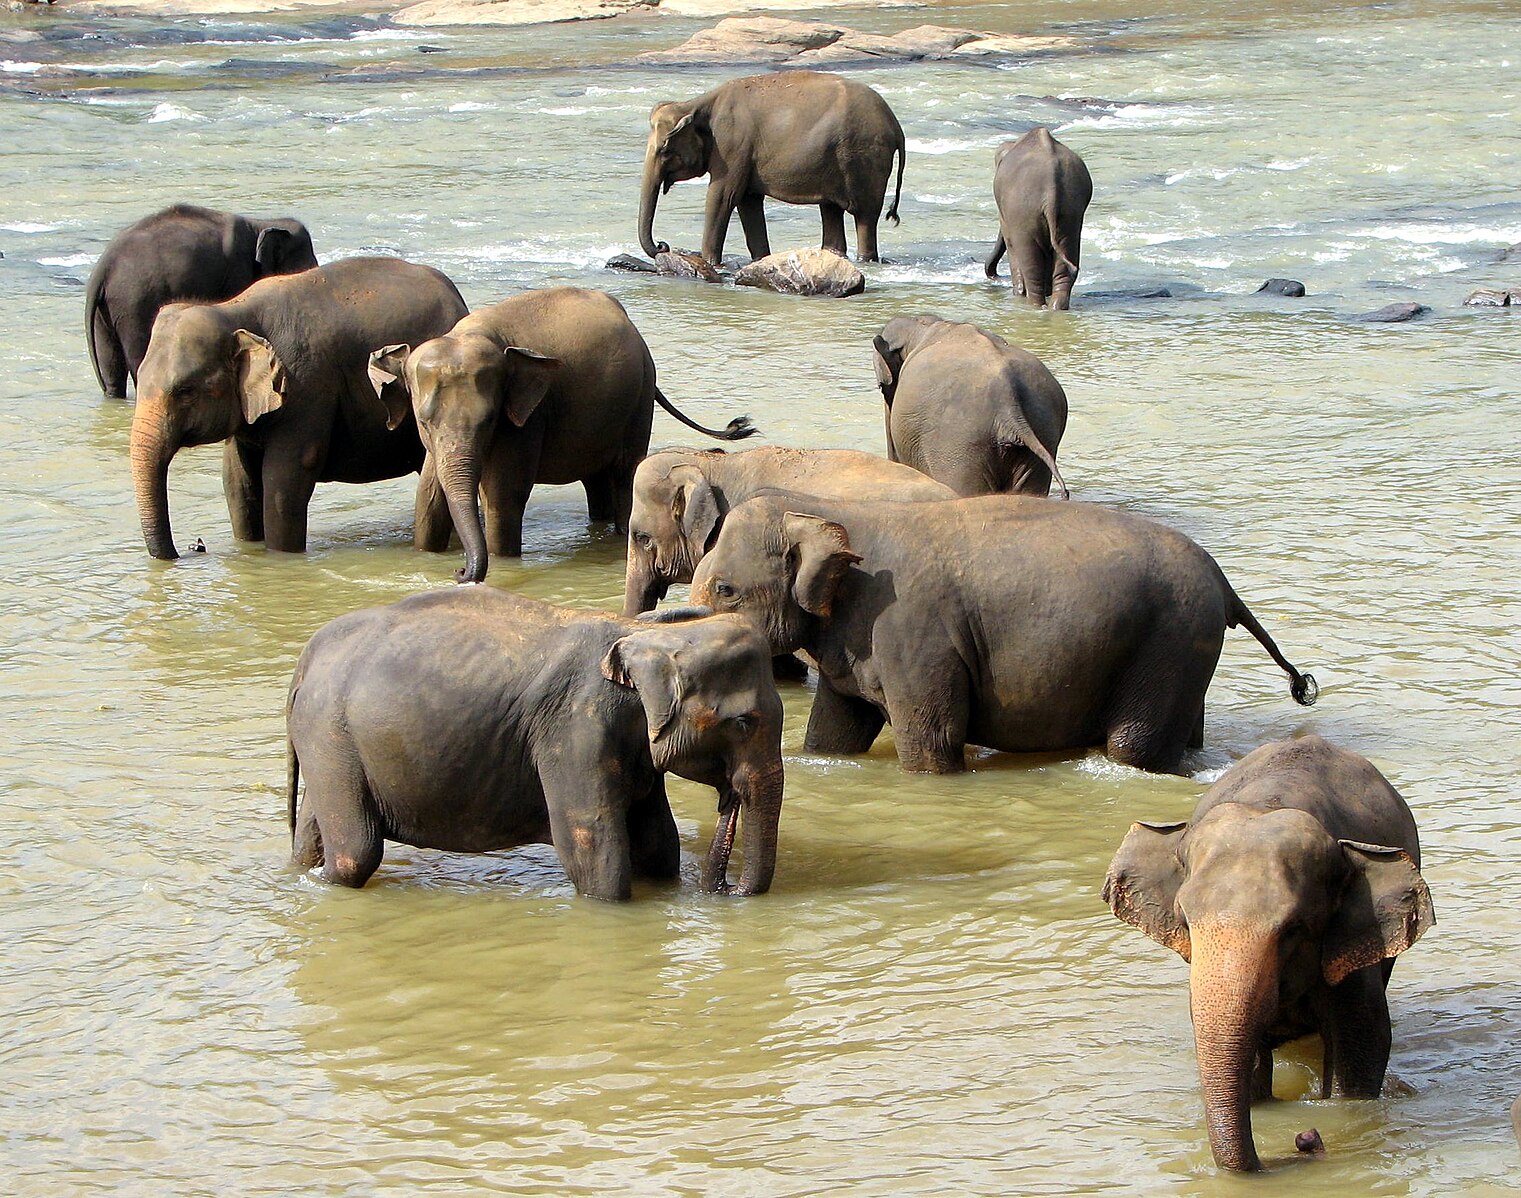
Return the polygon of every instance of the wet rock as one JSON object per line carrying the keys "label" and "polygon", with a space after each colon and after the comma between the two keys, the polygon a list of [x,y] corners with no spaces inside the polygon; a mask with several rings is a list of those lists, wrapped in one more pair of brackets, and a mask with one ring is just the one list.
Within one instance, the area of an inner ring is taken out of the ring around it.
{"label": "wet rock", "polygon": [[1493,260],[1498,263],[1515,260],[1521,260],[1521,242],[1518,242],[1498,252]]}
{"label": "wet rock", "polygon": [[666,250],[656,255],[655,266],[659,274],[673,277],[694,279],[716,283],[721,281],[721,277],[717,269],[701,255],[687,251],[677,250]]}
{"label": "wet rock", "polygon": [[773,254],[746,265],[735,275],[736,285],[758,287],[785,294],[842,298],[860,293],[865,287],[865,275],[844,257],[823,249],[811,249]]}
{"label": "wet rock", "polygon": [[1353,319],[1367,323],[1397,323],[1410,321],[1430,311],[1425,305],[1413,302],[1400,302],[1387,305],[1377,310],[1359,315]]}
{"label": "wet rock", "polygon": [[1109,302],[1169,298],[1174,298],[1173,292],[1166,286],[1150,287],[1143,287],[1102,291],[1084,291],[1083,299]]}
{"label": "wet rock", "polygon": [[466,25],[517,25],[564,22],[610,18],[630,11],[655,8],[656,0],[509,0],[420,0],[401,9],[392,15],[393,23],[406,26],[427,27]]}
{"label": "wet rock", "polygon": [[1325,1147],[1321,1136],[1317,1129],[1312,1128],[1298,1133],[1295,1138],[1295,1146],[1298,1153],[1319,1156],[1325,1155]]}
{"label": "wet rock", "polygon": [[1521,293],[1498,289],[1476,289],[1463,301],[1464,306],[1477,307],[1504,307],[1516,302],[1516,296]]}
{"label": "wet rock", "polygon": [[1303,297],[1307,294],[1304,284],[1296,280],[1280,278],[1269,278],[1257,290],[1258,294],[1264,293],[1296,298]]}
{"label": "wet rock", "polygon": [[659,269],[654,263],[630,254],[620,254],[608,260],[605,264],[606,269],[638,273],[659,273]]}
{"label": "wet rock", "polygon": [[416,47],[418,53],[427,54],[442,53],[447,52],[447,47],[430,44],[423,44]]}

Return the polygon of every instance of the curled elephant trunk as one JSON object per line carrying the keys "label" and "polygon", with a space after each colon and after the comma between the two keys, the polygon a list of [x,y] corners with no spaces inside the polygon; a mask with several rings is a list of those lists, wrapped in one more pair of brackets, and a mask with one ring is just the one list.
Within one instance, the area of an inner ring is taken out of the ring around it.
{"label": "curled elephant trunk", "polygon": [[145,544],[151,557],[162,560],[173,560],[179,557],[173,541],[169,517],[167,491],[169,465],[177,448],[162,413],[162,402],[151,396],[140,400],[134,416],[130,444],[130,455],[137,506]]}
{"label": "curled elephant trunk", "polygon": [[632,617],[654,609],[667,593],[670,581],[660,574],[651,554],[638,549],[631,544],[629,549],[625,590],[624,615]]}
{"label": "curled elephant trunk", "polygon": [[[776,843],[783,791],[783,769],[780,763],[760,771],[739,770],[721,798],[718,824],[703,867],[701,885],[705,891],[749,896],[765,893],[769,889],[775,870]],[[727,879],[727,868],[742,810],[744,818],[743,836],[744,866],[738,886],[731,886]]]}
{"label": "curled elephant trunk", "polygon": [[479,459],[474,453],[451,451],[441,455],[437,467],[437,477],[444,493],[451,518],[458,533],[465,553],[465,564],[454,574],[459,583],[478,583],[484,580],[489,564],[479,498],[481,467]]}
{"label": "curled elephant trunk", "polygon": [[662,182],[658,165],[652,149],[647,155],[642,179],[639,221],[639,238],[641,247],[646,255],[653,258],[660,253],[668,251],[669,247],[665,242],[655,242],[653,235],[653,221]]}

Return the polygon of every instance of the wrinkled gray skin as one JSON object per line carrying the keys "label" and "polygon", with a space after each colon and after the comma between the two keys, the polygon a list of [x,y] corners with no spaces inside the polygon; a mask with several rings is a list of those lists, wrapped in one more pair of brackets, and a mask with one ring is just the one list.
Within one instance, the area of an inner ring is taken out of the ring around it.
{"label": "wrinkled gray skin", "polygon": [[1175,771],[1186,747],[1202,743],[1205,695],[1228,627],[1244,624],[1290,676],[1295,699],[1313,703],[1314,681],[1287,663],[1203,548],[1164,525],[1101,507],[1021,496],[990,496],[922,504],[850,503],[796,495],[764,495],[735,506],[693,577],[693,602],[748,615],[765,632],[774,653],[804,650],[818,667],[819,683],[804,743],[811,752],[863,753],[889,721],[904,770],[958,773],[967,743],[1008,751],[1059,751],[1103,745],[1111,759],[1150,771]]}
{"label": "wrinkled gray skin", "polygon": [[[315,634],[299,659],[288,698],[289,803],[294,863],[338,884],[360,888],[380,865],[385,839],[456,852],[479,852],[550,842],[579,893],[604,900],[628,899],[633,876],[672,880],[678,873],[680,847],[662,776],[669,771],[718,790],[719,820],[702,874],[703,889],[729,892],[726,869],[742,811],[745,863],[736,893],[762,894],[772,882],[783,785],[781,710],[765,643],[743,621],[725,616],[656,624],[553,606],[493,588],[439,590],[340,617]],[[307,788],[297,807],[298,781],[304,773]]]}
{"label": "wrinkled gray skin", "polygon": [[95,264],[86,289],[86,336],[94,371],[106,398],[126,398],[129,375],[135,384],[158,311],[170,302],[215,302],[234,297],[254,281],[270,275],[295,273],[317,266],[308,229],[296,219],[258,219],[187,205],[176,205],[150,215],[118,233]]}
{"label": "wrinkled gray skin", "polygon": [[1048,494],[1054,475],[1064,499],[1070,496],[1054,459],[1069,415],[1067,399],[1058,381],[1037,357],[976,326],[924,315],[893,318],[873,340],[876,377],[884,400],[888,459],[914,467],[965,497],[993,493]]}
{"label": "wrinkled gray skin", "polygon": [[423,341],[452,327],[467,311],[455,286],[437,270],[391,258],[352,258],[299,274],[260,280],[234,299],[215,305],[170,305],[160,312],[141,369],[131,437],[131,462],[140,520],[150,556],[164,560],[177,557],[169,522],[167,487],[169,463],[181,448],[225,440],[222,477],[235,538],[283,551],[305,551],[308,504],[317,481],[368,482],[398,477],[421,469],[424,458],[414,420],[388,429],[386,407],[377,401],[366,371],[374,347],[403,340]]}
{"label": "wrinkled gray skin", "polygon": [[1434,922],[1430,897],[1421,873],[1416,822],[1401,797],[1371,763],[1316,736],[1262,746],[1244,758],[1204,795],[1187,824],[1134,824],[1112,861],[1103,895],[1116,914],[1189,961],[1191,1007],[1211,1148],[1221,1168],[1252,1171],[1261,1168],[1249,1123],[1251,1101],[1271,1097],[1273,1049],[1294,1039],[1317,1032],[1323,1039],[1322,1097],[1378,1097],[1390,1053],[1391,1030],[1385,990],[1394,960]]}
{"label": "wrinkled gray skin", "polygon": [[1093,193],[1091,177],[1082,159],[1042,126],[1000,146],[995,153],[994,195],[999,210],[1000,234],[985,263],[986,277],[997,278],[997,266],[1006,249],[1010,255],[1012,288],[1034,306],[1066,311],[1079,270],[1082,223]]}
{"label": "wrinkled gray skin", "polygon": [[[484,579],[491,554],[520,556],[524,511],[534,484],[584,483],[591,520],[612,520],[620,533],[627,528],[634,470],[648,448],[654,402],[691,428],[726,441],[748,437],[755,431],[740,417],[723,432],[702,428],[674,408],[657,387],[655,366],[646,343],[619,302],[605,292],[565,287],[525,292],[467,316],[444,335],[417,345],[387,345],[371,354],[369,373],[375,392],[388,407],[387,427],[396,428],[415,417],[429,460],[418,493],[415,541],[418,548],[439,553],[447,548],[451,519],[464,547],[466,561],[455,577],[463,583]],[[487,521],[481,521],[480,494],[485,493]]]}
{"label": "wrinkled gray skin", "polygon": [[791,70],[731,80],[691,101],[658,103],[652,111],[641,188],[639,239],[644,252],[652,257],[670,248],[652,236],[657,198],[677,182],[709,174],[701,256],[719,264],[731,216],[738,211],[750,255],[758,260],[770,253],[763,206],[767,196],[792,204],[819,205],[823,224],[822,247],[844,256],[847,251],[843,217],[848,211],[855,219],[858,258],[878,261],[877,228],[895,153],[898,157],[897,191],[886,218],[896,225],[906,145],[901,127],[886,101],[869,87],[833,74]]}
{"label": "wrinkled gray skin", "polygon": [[910,502],[955,498],[953,491],[913,469],[856,450],[800,449],[764,446],[733,453],[716,450],[670,449],[652,454],[640,464],[635,474],[626,574],[624,614],[632,616],[655,607],[672,584],[689,582],[698,563],[717,534],[726,513],[733,506],[766,489],[783,489],[836,499],[887,499]]}

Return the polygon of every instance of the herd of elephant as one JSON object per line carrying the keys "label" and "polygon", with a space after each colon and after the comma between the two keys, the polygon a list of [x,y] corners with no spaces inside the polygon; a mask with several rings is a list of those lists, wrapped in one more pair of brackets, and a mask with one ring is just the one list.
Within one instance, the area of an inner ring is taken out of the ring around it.
{"label": "herd of elephant", "polygon": [[[289,814],[295,863],[334,883],[362,887],[380,865],[385,840],[467,853],[549,842],[581,895],[626,900],[635,878],[675,879],[681,850],[663,779],[668,771],[716,789],[719,815],[700,881],[711,892],[761,894],[772,885],[784,784],[780,678],[802,653],[818,675],[804,742],[811,753],[864,753],[889,723],[904,770],[956,773],[969,744],[1016,752],[1088,749],[1143,770],[1172,771],[1203,738],[1205,698],[1228,628],[1244,626],[1288,676],[1295,701],[1314,703],[1316,681],[1288,661],[1204,548],[1159,522],[1071,501],[1055,460],[1068,413],[1064,390],[1037,358],[976,327],[922,315],[889,320],[871,346],[886,417],[886,457],[845,449],[648,450],[655,403],[703,434],[734,442],[755,432],[744,417],[710,430],[681,415],[660,391],[650,351],[621,304],[603,292],[563,287],[525,292],[472,314],[443,273],[394,258],[359,257],[319,267],[305,226],[176,205],[122,231],[102,256],[87,287],[87,331],[97,376],[108,397],[138,387],[129,452],[143,535],[153,558],[176,557],[166,497],[169,463],[181,447],[224,441],[224,487],[235,538],[290,552],[306,548],[308,502],[318,481],[365,482],[416,473],[415,545],[436,553],[461,540],[460,582],[481,582],[491,556],[521,553],[523,511],[534,483],[582,483],[590,517],[628,531],[624,614],[571,610],[483,586],[437,590],[333,620],[305,646],[288,692]],[[1206,792],[1187,824],[1135,824],[1115,854],[1103,891],[1114,912],[1186,959],[1211,1149],[1223,1168],[1258,1169],[1249,1104],[1271,1094],[1273,1049],[1306,1033],[1323,1037],[1325,1095],[1377,1096],[1391,1049],[1385,988],[1394,961],[1433,921],[1414,818],[1371,763],[1314,735],[1257,748]],[[827,74],[788,72],[730,82],[693,101],[653,109],[639,236],[650,253],[656,193],[678,180],[711,174],[703,253],[718,261],[729,216],[738,209],[751,254],[768,253],[761,197],[822,206],[825,246],[844,252],[843,212],[856,216],[859,255],[871,258],[893,154],[902,177],[903,131],[872,89]],[[1079,158],[1040,129],[1000,149],[995,183],[1002,228],[987,270],[1007,251],[1027,300],[1067,307],[1091,182]],[[675,583],[690,583],[692,607],[656,610]],[[731,885],[728,862],[742,825],[743,874]]]}

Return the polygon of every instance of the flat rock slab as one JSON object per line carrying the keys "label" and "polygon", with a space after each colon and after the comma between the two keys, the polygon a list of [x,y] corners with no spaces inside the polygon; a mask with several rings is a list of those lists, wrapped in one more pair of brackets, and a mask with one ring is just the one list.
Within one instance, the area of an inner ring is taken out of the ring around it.
{"label": "flat rock slab", "polygon": [[[816,9],[860,5],[861,0],[419,0],[400,9],[392,16],[394,24],[412,26],[496,25],[506,26],[604,19],[630,12],[657,12],[684,17],[703,18],[726,16],[739,11]],[[907,6],[918,0],[882,0],[873,7]]]}
{"label": "flat rock slab", "polygon": [[1521,304],[1521,290],[1485,289],[1474,290],[1463,302],[1464,306],[1477,307],[1504,307]]}
{"label": "flat rock slab", "polygon": [[1273,278],[1266,280],[1257,290],[1257,294],[1265,293],[1294,298],[1304,297],[1307,293],[1304,284],[1296,280],[1280,278]]}
{"label": "flat rock slab", "polygon": [[734,278],[736,285],[758,287],[784,294],[840,298],[858,294],[865,289],[865,276],[854,264],[834,253],[821,249],[811,249],[773,254],[742,267]]}
{"label": "flat rock slab", "polygon": [[1387,305],[1377,310],[1354,317],[1357,321],[1368,323],[1397,323],[1410,321],[1430,311],[1429,307],[1413,302],[1400,302]]}

